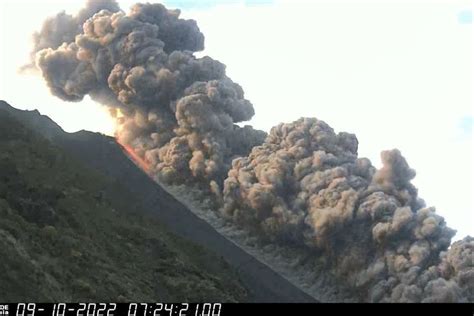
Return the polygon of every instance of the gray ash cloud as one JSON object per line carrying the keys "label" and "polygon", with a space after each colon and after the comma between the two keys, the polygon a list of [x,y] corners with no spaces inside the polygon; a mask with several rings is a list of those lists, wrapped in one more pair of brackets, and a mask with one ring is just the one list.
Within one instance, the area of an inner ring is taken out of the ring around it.
{"label": "gray ash cloud", "polygon": [[160,4],[135,4],[127,15],[112,1],[90,1],[84,9],[76,16],[61,13],[45,22],[42,30],[35,35],[34,59],[52,93],[65,101],[80,101],[87,95],[110,108],[117,118],[118,127],[117,134],[119,141],[134,148],[166,182],[185,183],[195,181],[205,183],[214,182],[221,184],[232,158],[247,153],[252,147],[262,142],[266,134],[248,127],[240,127],[234,123],[250,120],[254,113],[253,106],[244,96],[242,88],[225,75],[225,65],[209,57],[196,58],[193,53],[204,49],[204,37],[194,20],[179,19],[180,10],[169,10]]}
{"label": "gray ash cloud", "polygon": [[381,155],[383,167],[377,171],[367,158],[357,158],[358,141],[354,135],[346,133],[335,133],[332,128],[322,121],[312,118],[303,118],[295,122],[274,127],[262,145],[254,147],[249,156],[236,159],[225,181],[223,196],[224,202],[223,215],[238,224],[249,228],[273,242],[301,245],[327,258],[328,268],[342,282],[348,282],[360,300],[375,302],[460,302],[473,301],[474,279],[473,256],[474,238],[468,237],[448,248],[455,231],[446,226],[444,219],[436,213],[434,207],[427,207],[417,194],[417,189],[409,182],[416,175],[398,150],[383,151]]}
{"label": "gray ash cloud", "polygon": [[432,207],[426,207],[411,182],[415,175],[398,149],[381,152],[383,167],[377,170],[367,158],[357,158],[358,139],[351,133],[335,133],[325,122],[310,117],[274,127],[268,135],[249,126],[241,127],[235,123],[249,121],[254,114],[253,106],[244,96],[243,88],[226,76],[225,65],[207,56],[198,59],[193,53],[204,49],[204,38],[195,21],[181,19],[179,10],[169,10],[160,4],[135,4],[128,13],[123,12],[114,1],[88,1],[85,9],[73,16],[63,12],[46,20],[41,31],[36,33],[32,59],[53,94],[66,101],[80,101],[87,95],[109,108],[117,123],[116,135],[120,142],[129,146],[148,163],[155,174],[163,181],[169,183],[197,183],[216,194],[224,217],[272,242],[296,245],[326,258],[329,272],[352,287],[355,295],[362,301],[388,302],[405,302],[474,301],[473,237],[467,237],[449,247],[454,233]]}

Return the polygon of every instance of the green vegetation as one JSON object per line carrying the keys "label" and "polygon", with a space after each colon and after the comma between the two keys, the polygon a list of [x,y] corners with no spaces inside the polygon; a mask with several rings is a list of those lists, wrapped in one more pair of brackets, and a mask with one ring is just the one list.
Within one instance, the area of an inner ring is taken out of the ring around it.
{"label": "green vegetation", "polygon": [[245,301],[248,295],[234,272],[224,260],[191,242],[177,237],[166,230],[153,215],[140,210],[137,202],[124,188],[101,175],[84,167],[67,154],[16,121],[6,111],[0,110],[0,301],[236,301]]}

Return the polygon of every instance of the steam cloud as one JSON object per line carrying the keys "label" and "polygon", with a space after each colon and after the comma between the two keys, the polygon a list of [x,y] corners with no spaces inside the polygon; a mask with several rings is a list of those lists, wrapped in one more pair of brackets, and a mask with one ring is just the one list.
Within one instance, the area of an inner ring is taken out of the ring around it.
{"label": "steam cloud", "polygon": [[204,38],[195,21],[179,19],[180,10],[168,10],[161,4],[135,4],[127,15],[112,0],[88,1],[86,8],[74,16],[62,13],[46,21],[41,31],[35,35],[34,66],[40,69],[52,93],[66,101],[81,101],[86,94],[108,107],[118,123],[117,136],[120,142],[130,146],[147,161],[162,181],[169,183],[197,183],[214,192],[223,216],[273,242],[297,245],[327,258],[328,271],[350,285],[361,301],[423,302],[474,301],[474,273],[473,260],[474,238],[468,237],[449,246],[454,233],[432,207],[426,207],[411,182],[415,174],[398,150],[382,151],[383,168],[376,170],[367,158],[357,158],[358,141],[354,135],[347,133],[335,134],[332,128],[322,121],[312,118],[303,118],[295,122],[274,127],[268,135],[249,126],[241,127],[234,123],[248,121],[254,114],[253,106],[244,96],[242,88],[226,76],[223,64],[209,57],[197,58],[192,53],[204,49]]}

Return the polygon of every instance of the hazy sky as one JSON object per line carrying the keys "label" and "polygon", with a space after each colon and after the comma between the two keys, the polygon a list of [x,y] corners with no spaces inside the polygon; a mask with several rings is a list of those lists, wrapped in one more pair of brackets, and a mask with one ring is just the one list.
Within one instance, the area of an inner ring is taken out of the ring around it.
{"label": "hazy sky", "polygon": [[[337,1],[271,1],[266,0],[232,1],[201,1],[171,0],[163,2],[168,6],[181,8],[183,17],[196,19],[207,40],[205,53],[226,64],[228,75],[243,87],[247,97],[254,105],[257,114],[251,122],[255,127],[266,130],[283,121],[288,122],[303,116],[317,117],[324,120],[338,131],[348,131],[356,134],[359,140],[359,154],[371,159],[376,166],[380,165],[380,150],[399,148],[417,173],[415,184],[428,205],[434,205],[450,226],[458,230],[457,239],[467,234],[474,235],[473,134],[473,56],[472,1],[421,1],[407,0]],[[66,103],[51,96],[42,80],[34,75],[19,75],[16,70],[28,60],[31,33],[40,26],[45,17],[62,10],[72,13],[82,6],[82,1],[6,0],[0,2],[0,98],[19,108],[36,109],[56,120],[67,132],[83,129],[113,133],[113,124],[105,110],[88,99],[80,103]],[[124,11],[136,1],[119,1]]]}

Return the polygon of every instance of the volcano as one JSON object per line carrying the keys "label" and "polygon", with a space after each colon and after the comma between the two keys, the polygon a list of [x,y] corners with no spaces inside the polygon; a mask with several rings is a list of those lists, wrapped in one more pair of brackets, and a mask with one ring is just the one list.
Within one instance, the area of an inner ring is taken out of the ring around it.
{"label": "volcano", "polygon": [[[140,161],[133,161],[134,157],[112,137],[86,131],[82,131],[75,133],[66,133],[52,120],[36,111],[25,111],[16,109],[4,101],[0,101],[0,117],[12,116],[26,130],[34,131],[49,144],[70,156],[86,169],[108,179],[112,183],[124,188],[127,193],[123,198],[129,201],[138,209],[143,211],[143,216],[150,216],[164,225],[171,233],[191,242],[220,258],[227,263],[236,274],[236,280],[241,283],[247,294],[239,298],[245,301],[256,302],[315,302],[316,300],[293,285],[281,276],[214,230],[210,225],[195,215],[182,204],[169,194],[154,181],[142,170],[146,165],[139,167]],[[91,294],[88,299],[99,300],[106,298],[100,296],[100,289],[94,289],[96,295]],[[97,199],[101,199],[101,195],[111,195],[117,193],[107,192],[96,192]],[[53,293],[48,296],[40,296],[31,298],[45,297],[51,299],[61,298]],[[204,252],[202,260],[209,260]],[[174,299],[187,299],[174,296]],[[235,287],[235,283],[226,285]],[[93,222],[94,217],[87,220]],[[49,256],[43,252],[42,256]]]}

